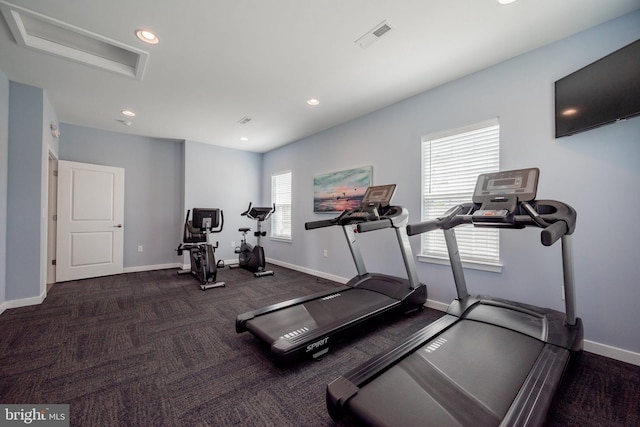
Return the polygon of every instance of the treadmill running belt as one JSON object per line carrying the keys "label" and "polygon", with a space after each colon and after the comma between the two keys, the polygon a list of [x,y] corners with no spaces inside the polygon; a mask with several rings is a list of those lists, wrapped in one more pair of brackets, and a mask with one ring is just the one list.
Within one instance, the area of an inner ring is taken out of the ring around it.
{"label": "treadmill running belt", "polygon": [[362,315],[362,311],[371,312],[397,302],[398,301],[376,292],[354,288],[322,298],[316,299],[257,317],[246,322],[247,328],[267,342],[273,342],[289,334],[300,335],[340,319],[349,320],[353,317]]}
{"label": "treadmill running belt", "polygon": [[371,425],[452,425],[497,426],[504,416],[534,363],[544,344],[540,341],[507,329],[469,320],[462,320],[369,383],[363,386],[347,404],[355,415]]}

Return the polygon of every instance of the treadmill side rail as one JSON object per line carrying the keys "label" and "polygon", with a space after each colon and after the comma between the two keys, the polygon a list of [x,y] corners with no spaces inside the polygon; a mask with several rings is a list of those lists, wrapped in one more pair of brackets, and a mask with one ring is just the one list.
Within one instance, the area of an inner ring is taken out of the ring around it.
{"label": "treadmill side rail", "polygon": [[326,404],[331,418],[335,421],[339,421],[342,417],[343,407],[350,398],[357,394],[360,388],[347,379],[341,376],[332,381],[327,387],[326,396]]}
{"label": "treadmill side rail", "polygon": [[246,322],[258,316],[296,305],[319,298],[342,292],[351,289],[353,286],[346,285],[344,286],[338,287],[325,291],[318,292],[313,294],[285,301],[240,314],[236,317],[235,328],[237,333],[247,331]]}
{"label": "treadmill side rail", "polygon": [[568,364],[571,354],[569,350],[551,345],[546,344],[537,359],[519,392],[516,396],[506,415],[499,426],[539,426],[544,424],[550,405],[563,374]]}

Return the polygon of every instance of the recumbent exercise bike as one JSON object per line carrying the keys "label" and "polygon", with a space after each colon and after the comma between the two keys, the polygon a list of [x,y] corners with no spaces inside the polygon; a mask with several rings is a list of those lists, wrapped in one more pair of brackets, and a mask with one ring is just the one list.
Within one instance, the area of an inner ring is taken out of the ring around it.
{"label": "recumbent exercise bike", "polygon": [[257,221],[257,231],[253,233],[257,240],[255,247],[246,242],[246,235],[252,229],[248,228],[238,228],[242,234],[241,245],[235,248],[235,253],[239,254],[239,259],[238,264],[233,264],[228,267],[233,268],[243,268],[254,273],[255,277],[260,277],[268,275],[274,275],[273,270],[265,270],[265,261],[264,250],[260,243],[260,238],[266,236],[266,232],[261,230],[261,226],[262,222],[270,218],[275,211],[275,204],[271,207],[253,207],[251,202],[246,211],[240,215]]}
{"label": "recumbent exercise bike", "polygon": [[217,233],[222,231],[224,221],[222,209],[214,208],[193,208],[193,221],[189,220],[190,211],[187,211],[184,228],[183,241],[176,250],[178,255],[182,255],[184,251],[189,251],[190,257],[190,270],[183,269],[178,271],[178,274],[183,274],[192,273],[201,283],[200,288],[203,290],[216,287],[225,287],[225,282],[216,282],[217,270],[217,265],[215,259],[215,250],[218,246],[218,241],[214,246],[211,242],[210,237],[211,233]]}

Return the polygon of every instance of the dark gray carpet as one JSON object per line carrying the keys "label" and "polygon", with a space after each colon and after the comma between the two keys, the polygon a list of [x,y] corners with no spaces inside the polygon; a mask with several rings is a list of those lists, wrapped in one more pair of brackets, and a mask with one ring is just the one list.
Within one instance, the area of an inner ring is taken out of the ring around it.
{"label": "dark gray carpet", "polygon": [[[324,396],[327,383],[439,317],[441,313],[429,309],[365,331],[362,336],[333,347],[322,361],[305,361],[288,368],[278,368],[268,358],[268,352],[249,333],[237,334],[233,328],[237,314],[273,303],[327,289],[338,284],[272,265],[277,275],[257,279],[246,270],[219,270],[218,278],[227,282],[227,287],[201,291],[193,277],[177,275],[174,269],[144,272],[56,284],[42,305],[8,310],[0,316],[0,403],[69,403],[72,426],[334,426],[326,412]],[[574,368],[575,374],[560,392],[557,406],[551,416],[550,425],[611,426],[640,426],[640,367],[585,353]]]}

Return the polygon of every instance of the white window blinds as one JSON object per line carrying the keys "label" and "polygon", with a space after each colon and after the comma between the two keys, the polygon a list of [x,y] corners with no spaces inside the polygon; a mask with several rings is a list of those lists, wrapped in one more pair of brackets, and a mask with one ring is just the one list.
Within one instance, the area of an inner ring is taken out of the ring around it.
{"label": "white window blinds", "polygon": [[276,209],[271,218],[271,237],[280,239],[291,240],[292,235],[291,230],[291,226],[292,210],[291,206],[292,202],[292,173],[289,171],[287,172],[271,175],[272,187],[271,191],[272,197],[272,203],[275,203]]}
{"label": "white window blinds", "polygon": [[[422,143],[423,173],[423,201],[422,220],[432,219],[442,216],[446,210],[458,204],[471,202],[478,174],[499,171],[499,125],[498,118],[447,133],[424,137]],[[493,265],[499,264],[499,233],[497,229],[481,229],[470,226],[456,227],[456,235],[462,261]],[[421,256],[449,259],[442,231],[433,231],[422,235]]]}

